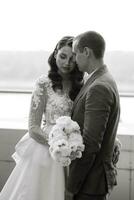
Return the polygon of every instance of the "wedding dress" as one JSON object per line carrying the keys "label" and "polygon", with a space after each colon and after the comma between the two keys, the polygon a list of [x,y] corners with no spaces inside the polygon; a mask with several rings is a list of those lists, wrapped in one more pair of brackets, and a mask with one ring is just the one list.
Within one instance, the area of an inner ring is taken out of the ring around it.
{"label": "wedding dress", "polygon": [[[37,142],[29,136],[29,132],[25,134],[17,144],[15,148],[16,150],[12,157],[16,160],[16,165],[1,192],[0,196],[0,200],[64,200],[64,191],[65,183],[64,172],[64,168],[58,163],[51,158],[48,145],[41,144]],[[29,118],[29,130],[41,134],[46,138],[48,138],[49,133],[57,118],[61,116],[70,116],[73,104],[68,95],[60,91],[54,92],[52,88],[52,84],[51,80],[44,76],[43,76],[38,79],[32,95],[31,106]],[[45,123],[42,126],[42,121]],[[43,117],[45,118],[43,121]]]}

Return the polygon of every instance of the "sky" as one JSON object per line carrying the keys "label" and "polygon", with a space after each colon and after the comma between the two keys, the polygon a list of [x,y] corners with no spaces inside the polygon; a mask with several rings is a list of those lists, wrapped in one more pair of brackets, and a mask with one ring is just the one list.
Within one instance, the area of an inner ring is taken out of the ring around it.
{"label": "sky", "polygon": [[106,41],[106,46],[107,50],[115,50],[130,51],[134,51],[134,30],[133,21],[134,17],[133,4],[133,0],[0,0],[0,51],[15,51],[19,50],[26,51],[31,51],[41,50],[52,51],[56,44],[63,36],[67,35],[71,35],[75,36],[81,33],[89,30],[93,30],[98,32],[103,35],[103,36]]}

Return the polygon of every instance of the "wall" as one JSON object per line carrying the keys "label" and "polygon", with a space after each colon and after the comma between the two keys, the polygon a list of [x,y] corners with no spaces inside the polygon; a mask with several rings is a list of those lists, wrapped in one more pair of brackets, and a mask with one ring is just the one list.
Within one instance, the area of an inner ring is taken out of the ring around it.
{"label": "wall", "polygon": [[[134,189],[132,192],[132,188],[134,188],[134,135],[117,135],[120,140],[122,144],[122,149],[119,162],[118,163],[118,184],[114,189],[110,197],[110,200],[133,200],[134,198]],[[11,156],[13,154],[15,145],[20,138],[25,134],[27,130],[13,129],[0,129],[0,192],[8,177],[13,169],[15,165],[15,164]]]}
{"label": "wall", "polygon": [[118,184],[114,189],[111,195],[110,200],[134,200],[134,190],[132,190],[134,187],[134,135],[118,135],[118,137],[122,143],[122,149],[119,162],[118,165]]}
{"label": "wall", "polygon": [[15,165],[15,163],[12,158],[11,156],[15,150],[15,145],[20,138],[26,133],[26,130],[8,129],[0,129],[0,192],[2,188],[6,181],[13,169]]}

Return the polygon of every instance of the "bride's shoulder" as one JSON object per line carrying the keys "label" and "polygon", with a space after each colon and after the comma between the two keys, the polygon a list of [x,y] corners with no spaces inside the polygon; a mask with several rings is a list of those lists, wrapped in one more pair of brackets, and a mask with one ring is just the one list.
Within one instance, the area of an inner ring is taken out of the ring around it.
{"label": "bride's shoulder", "polygon": [[50,81],[48,77],[49,76],[47,76],[43,74],[44,75],[39,76],[36,80],[36,84],[46,84]]}
{"label": "bride's shoulder", "polygon": [[35,85],[37,85],[43,87],[49,87],[51,85],[51,81],[48,76],[43,74],[44,75],[42,75],[36,79]]}
{"label": "bride's shoulder", "polygon": [[38,77],[35,82],[34,87],[34,91],[43,91],[41,92],[48,90],[49,90],[49,89],[51,86],[51,81],[48,76],[44,75],[42,75]]}

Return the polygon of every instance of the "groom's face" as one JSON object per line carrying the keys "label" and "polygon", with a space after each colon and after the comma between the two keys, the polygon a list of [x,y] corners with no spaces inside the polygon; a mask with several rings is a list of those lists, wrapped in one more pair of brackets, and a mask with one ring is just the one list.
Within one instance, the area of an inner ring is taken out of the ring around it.
{"label": "groom's face", "polygon": [[86,70],[87,64],[87,60],[84,50],[83,52],[78,49],[78,42],[76,39],[73,43],[72,49],[73,53],[75,56],[76,62],[80,71],[85,72]]}

